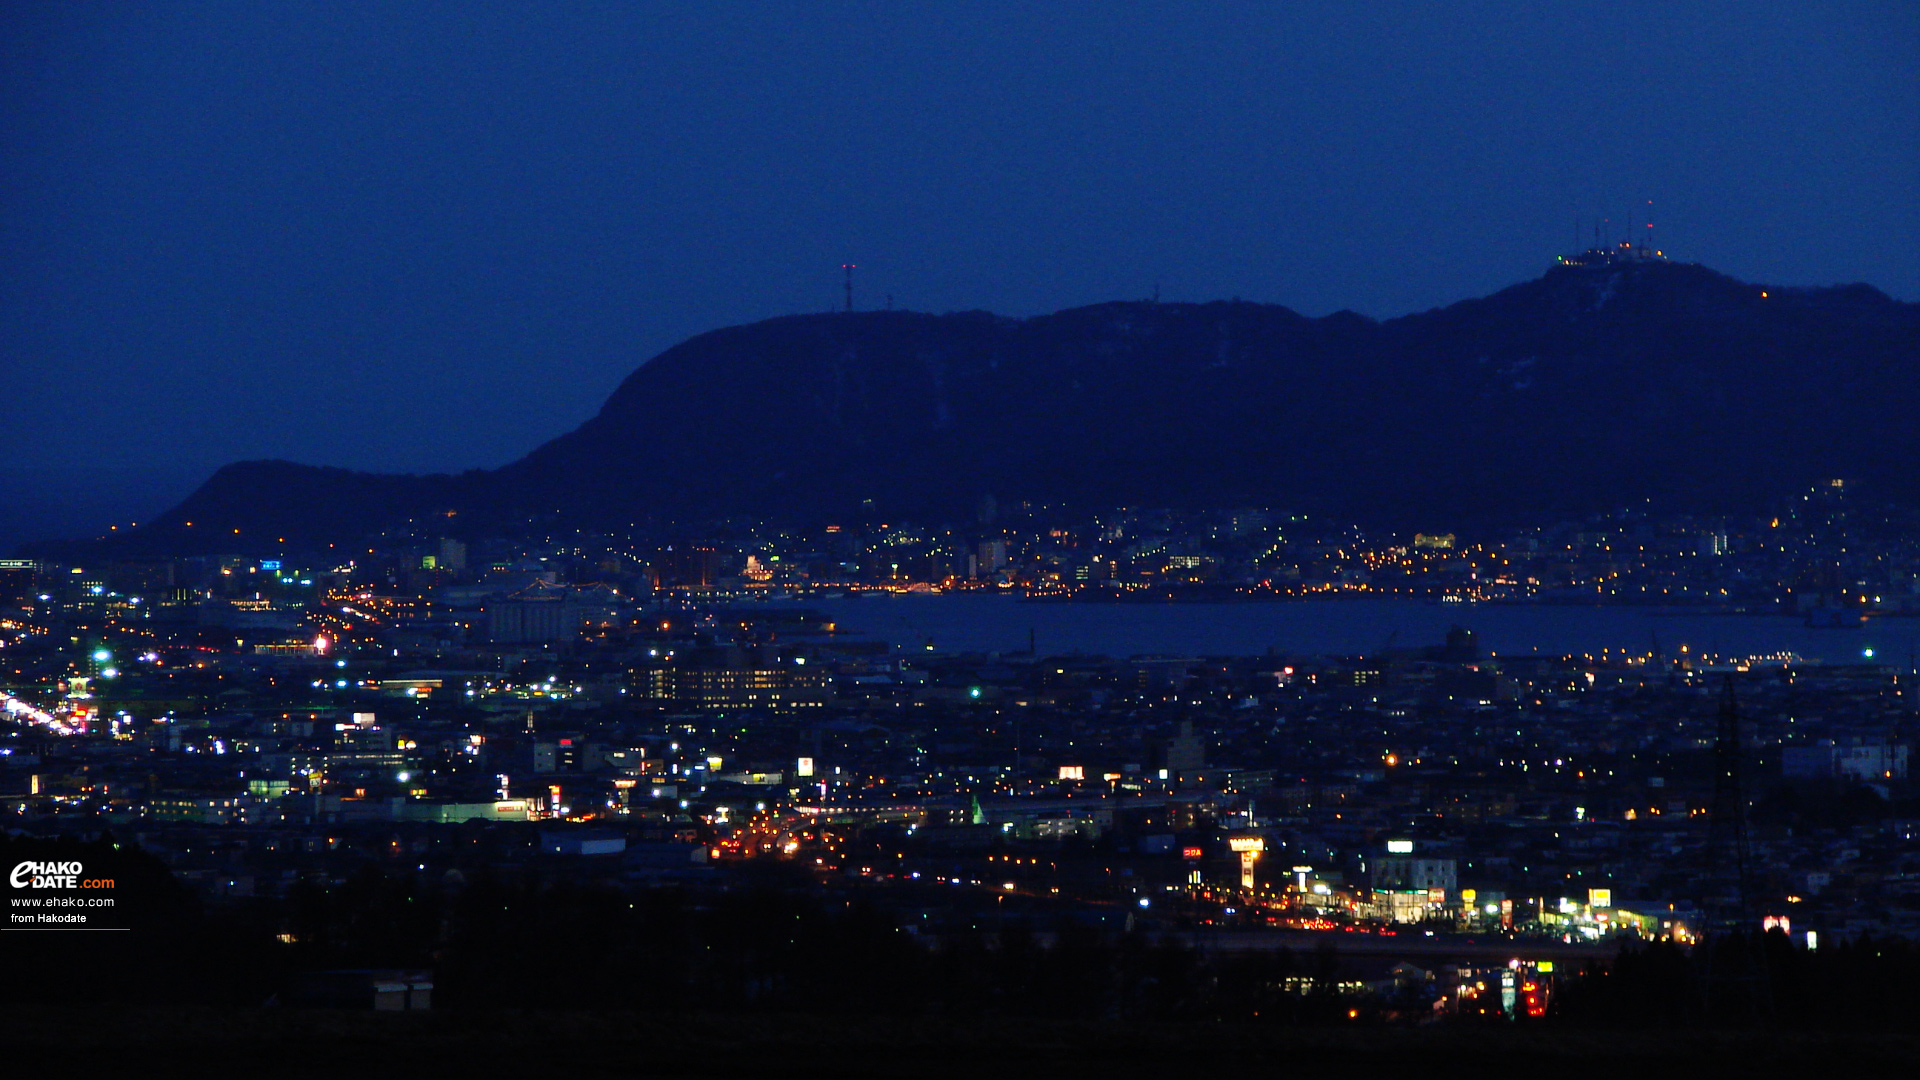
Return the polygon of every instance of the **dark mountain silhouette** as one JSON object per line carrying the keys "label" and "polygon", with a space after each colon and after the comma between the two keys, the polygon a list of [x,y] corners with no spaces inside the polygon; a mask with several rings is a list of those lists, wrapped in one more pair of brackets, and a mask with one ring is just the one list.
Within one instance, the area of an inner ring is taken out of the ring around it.
{"label": "dark mountain silhouette", "polygon": [[1399,527],[1446,527],[1539,514],[1587,514],[1641,501],[1702,512],[1755,508],[1801,485],[1834,475],[1867,482],[1886,497],[1919,502],[1920,309],[1863,285],[1794,290],[1745,284],[1695,265],[1648,262],[1601,268],[1561,267],[1492,296],[1380,323],[1346,311],[1318,319],[1255,303],[1108,303],[1020,321],[981,313],[874,312],[793,316],[701,334],[639,367],[588,422],[502,469],[436,476],[383,476],[271,461],[226,466],[178,507],[114,544],[122,550],[208,551],[351,540],[413,517],[456,512],[443,531],[488,529],[539,516],[590,527],[735,516],[818,521],[857,514],[864,499],[884,515],[961,521],[986,497],[1079,505],[1280,506]]}

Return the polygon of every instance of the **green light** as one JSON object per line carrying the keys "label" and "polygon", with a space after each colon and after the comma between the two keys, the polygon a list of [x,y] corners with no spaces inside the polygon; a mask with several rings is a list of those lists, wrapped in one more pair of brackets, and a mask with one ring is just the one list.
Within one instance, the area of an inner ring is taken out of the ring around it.
{"label": "green light", "polygon": [[976,686],[969,689],[969,697],[975,699],[980,698],[982,692],[980,687]]}

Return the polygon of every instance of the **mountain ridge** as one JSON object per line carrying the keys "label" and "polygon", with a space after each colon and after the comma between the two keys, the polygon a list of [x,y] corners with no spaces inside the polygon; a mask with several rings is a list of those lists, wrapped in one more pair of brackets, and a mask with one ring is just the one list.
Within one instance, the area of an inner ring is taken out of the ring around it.
{"label": "mountain ridge", "polygon": [[1313,319],[1275,304],[1114,301],[1016,320],[979,311],[940,314],[882,311],[787,316],[700,333],[638,366],[586,422],[499,469],[411,477],[260,460],[227,465],[173,510],[110,542],[110,549],[186,552],[350,541],[408,518],[452,511],[449,528],[495,530],[536,515],[591,528],[740,516],[799,521],[851,516],[867,505],[887,515],[964,520],[983,497],[1085,505],[1277,505],[1397,526],[1596,512],[1649,498],[1711,512],[1745,507],[1826,475],[1868,480],[1895,498],[1920,502],[1920,482],[1896,464],[1920,449],[1910,419],[1920,407],[1920,308],[1863,285],[1789,289],[1747,284],[1694,264],[1651,262],[1554,269],[1489,295],[1382,321],[1344,311]]}

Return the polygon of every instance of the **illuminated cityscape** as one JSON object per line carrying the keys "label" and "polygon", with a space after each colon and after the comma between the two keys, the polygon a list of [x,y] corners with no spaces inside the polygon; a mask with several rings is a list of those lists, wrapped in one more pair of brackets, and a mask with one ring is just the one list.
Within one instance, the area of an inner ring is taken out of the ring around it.
{"label": "illuminated cityscape", "polygon": [[[939,959],[960,941],[1084,934],[1212,955],[1340,958],[1325,974],[1282,974],[1270,990],[1333,1013],[1543,1016],[1571,978],[1629,945],[1691,944],[1739,925],[1778,927],[1795,948],[1908,934],[1920,903],[1908,757],[1915,718],[1911,617],[1920,613],[1920,528],[1834,481],[1752,519],[1657,519],[1633,513],[1473,540],[1441,531],[1398,538],[1279,511],[1107,511],[1086,520],[1031,506],[961,529],[890,523],[726,527],[694,541],[582,534],[453,539],[417,522],[360,551],[109,562],[9,561],[1,668],[8,713],[0,785],[10,829],[38,835],[103,830],[156,856],[211,904],[251,911],[292,955],[324,959],[340,928],[306,925],[299,897],[379,877],[404,893],[474,876],[642,895],[726,896],[773,881],[833,905],[856,902]],[[1031,625],[1053,611],[1128,616],[1144,603],[1284,626],[1290,614],[1343,604],[1377,626],[1382,602],[1452,625],[1442,636],[1367,647],[1105,655],[1039,640]],[[1472,626],[1510,612],[1582,622],[1595,610],[1629,613],[1651,627],[1647,641],[1505,655],[1482,645]],[[1713,831],[1726,702],[1735,707],[1752,865],[1730,875]],[[1685,616],[1742,620],[1809,639],[1822,653],[1727,651],[1686,633]],[[1006,647],[956,648],[904,627],[947,607]],[[448,941],[434,936],[401,946],[388,964],[423,968]],[[492,990],[454,974],[435,986],[443,1002]]]}
{"label": "illuminated cityscape", "polygon": [[1914,198],[1920,8],[1910,4],[870,4],[175,3],[10,3],[0,71],[0,400],[11,418],[0,460],[0,1020],[15,1071],[81,1075],[861,1077],[1163,1077],[1410,1072],[1913,1075],[1920,1060],[1920,785],[1920,201]]}

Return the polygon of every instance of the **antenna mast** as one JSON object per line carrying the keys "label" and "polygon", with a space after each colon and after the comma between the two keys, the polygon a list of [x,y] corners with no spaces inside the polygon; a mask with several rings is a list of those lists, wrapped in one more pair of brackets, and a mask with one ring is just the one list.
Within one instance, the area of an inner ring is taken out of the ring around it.
{"label": "antenna mast", "polygon": [[1739,713],[1733,676],[1729,673],[1725,678],[1715,740],[1715,780],[1710,811],[1709,859],[1713,869],[1724,876],[1723,883],[1732,889],[1734,921],[1739,922],[1746,918],[1752,898],[1746,800],[1741,767],[1744,754]]}
{"label": "antenna mast", "polygon": [[856,264],[843,264],[844,282],[844,311],[850,314],[853,310],[853,274]]}

